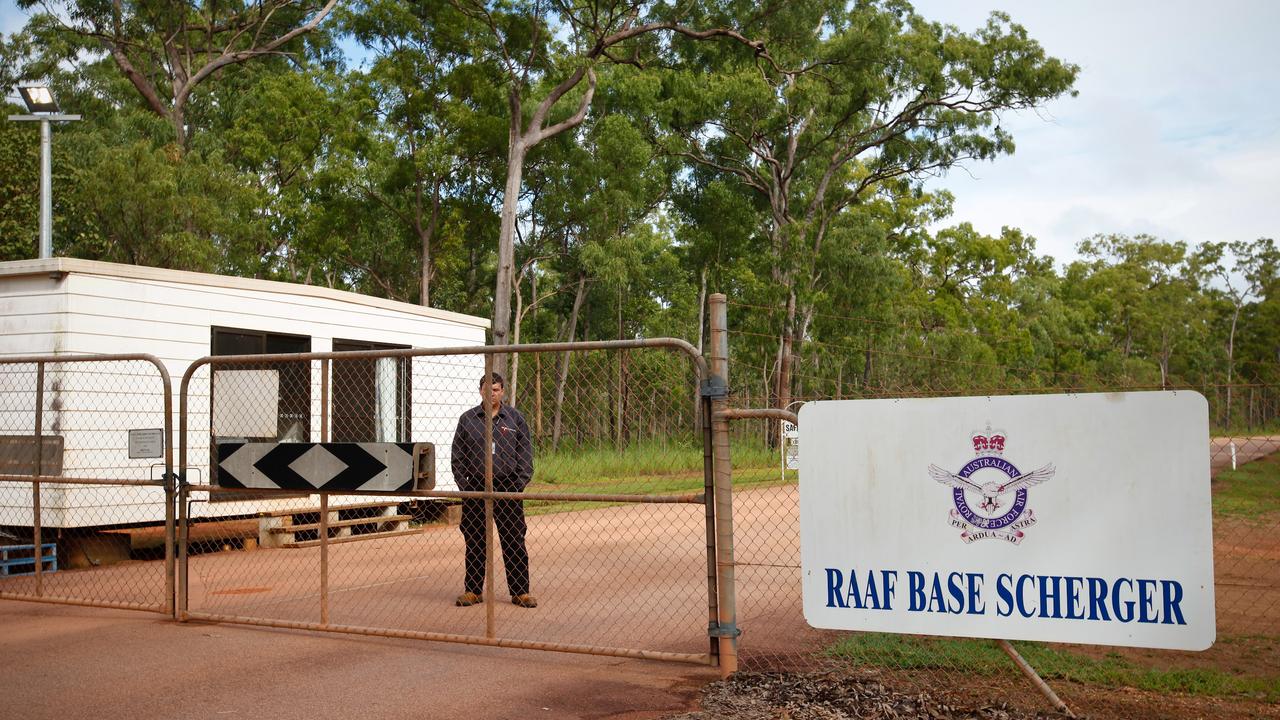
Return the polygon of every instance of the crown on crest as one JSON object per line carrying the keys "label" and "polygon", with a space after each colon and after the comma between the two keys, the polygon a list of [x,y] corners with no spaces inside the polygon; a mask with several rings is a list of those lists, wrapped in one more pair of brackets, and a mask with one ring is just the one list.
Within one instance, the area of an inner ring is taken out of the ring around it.
{"label": "crown on crest", "polygon": [[1000,430],[993,430],[988,422],[985,430],[972,433],[971,437],[974,451],[976,456],[999,456],[1003,454],[1006,438],[1004,431]]}

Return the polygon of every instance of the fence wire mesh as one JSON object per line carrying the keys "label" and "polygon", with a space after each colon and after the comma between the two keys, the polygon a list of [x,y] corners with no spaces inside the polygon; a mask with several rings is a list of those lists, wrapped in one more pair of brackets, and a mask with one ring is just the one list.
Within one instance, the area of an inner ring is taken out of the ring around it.
{"label": "fence wire mesh", "polygon": [[[321,496],[313,492],[249,492],[204,486],[190,495],[188,602],[189,614],[281,624],[319,624],[466,641],[489,638],[532,646],[620,649],[652,654],[671,653],[691,662],[708,662],[709,572],[703,441],[698,422],[697,373],[688,355],[663,348],[511,354],[511,368],[501,388],[510,404],[493,424],[495,493],[524,491],[524,499],[496,499],[492,603],[457,604],[467,591],[483,596],[475,568],[467,580],[465,532],[481,539],[471,558],[483,562],[484,499],[460,500],[452,491],[484,491],[482,385],[487,360],[483,354],[363,354],[349,358],[260,360],[216,358],[191,372],[186,391],[188,471],[207,466],[213,446],[222,442],[428,442],[435,445],[435,495],[328,495],[326,547],[320,547]],[[524,441],[530,446],[532,468],[524,468],[518,458]]]}
{"label": "fence wire mesh", "polygon": [[[457,421],[481,403],[484,354],[381,353],[306,359],[218,359],[193,371],[186,385],[185,477],[201,488],[188,497],[188,607],[193,615],[302,626],[317,624],[445,639],[509,641],[529,647],[617,649],[640,656],[710,661],[707,624],[715,615],[698,376],[688,356],[664,347],[514,353],[502,391],[523,418],[534,460],[519,513],[503,511],[494,541],[493,602],[459,607],[455,602],[467,589],[455,456]],[[165,427],[165,384],[150,361],[0,362],[0,531],[5,549],[0,591],[6,598],[40,595],[96,604],[163,609],[165,602],[163,460],[128,458],[128,429]],[[1017,642],[1018,649],[1074,708],[1105,712],[1093,689],[1128,685],[1163,692],[1201,692],[1277,703],[1280,643],[1280,386],[1260,384],[1191,386],[1209,400],[1218,642],[1205,654]],[[749,671],[850,670],[899,684],[1039,706],[1011,663],[990,641],[818,631],[803,622],[800,596],[798,479],[787,463],[778,420],[735,420],[731,425],[740,668]],[[218,442],[427,442],[435,444],[435,494],[330,495],[322,516],[320,495],[305,487],[269,493],[211,487],[210,466]],[[956,391],[945,382],[848,388],[837,379],[829,393],[810,375],[790,410],[810,400],[1031,392],[1017,388]],[[36,582],[34,521],[35,435],[44,437],[41,474],[115,484],[40,484],[41,542],[55,546]],[[520,520],[529,559],[527,585],[502,560],[516,554]],[[752,395],[743,381],[730,407],[768,407],[767,393]],[[517,490],[524,480],[499,469],[494,491]],[[508,602],[512,594],[534,596],[536,609]],[[1059,390],[1143,390],[1151,387],[1111,386]]]}
{"label": "fence wire mesh", "polygon": [[[13,598],[36,599],[165,611],[169,606],[167,583],[171,572],[166,565],[166,507],[164,446],[169,445],[168,380],[153,359],[66,360],[0,363],[0,483],[0,594]],[[148,431],[149,449],[133,448],[141,457],[130,457],[130,430]]]}
{"label": "fence wire mesh", "polygon": [[[1280,518],[1280,386],[1241,384],[1178,388],[1198,391],[1209,400],[1213,522],[1217,623],[1217,643],[1204,653],[1022,642],[1014,645],[1075,711],[1110,714],[1100,688],[1134,687],[1161,693],[1193,693],[1275,704],[1280,698]],[[766,672],[838,669],[866,674],[900,685],[969,696],[980,702],[996,697],[1033,707],[1045,706],[993,641],[814,630],[806,625],[801,612],[799,542],[799,494],[797,472],[787,467],[786,439],[777,420],[735,421],[733,431],[738,619],[744,630],[738,653],[742,670]],[[1015,394],[1032,391],[996,388],[956,391],[940,383],[874,388],[844,387],[838,395],[811,390],[792,404],[792,411],[813,400]],[[735,407],[767,407],[757,382],[744,382],[730,403]],[[1159,390],[1151,387],[1113,386],[1089,391]],[[738,458],[754,451],[756,458],[740,464]],[[804,430],[801,426],[797,445],[802,454]],[[745,389],[754,384],[758,396]],[[1070,388],[1037,392],[1074,391]]]}

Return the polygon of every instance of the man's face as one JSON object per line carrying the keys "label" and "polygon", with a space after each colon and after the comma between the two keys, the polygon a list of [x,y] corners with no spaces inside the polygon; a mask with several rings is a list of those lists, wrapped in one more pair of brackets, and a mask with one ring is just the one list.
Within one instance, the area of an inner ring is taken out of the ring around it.
{"label": "man's face", "polygon": [[[490,385],[489,390],[489,404],[491,409],[497,409],[500,405],[503,399],[504,393],[504,385],[495,382]],[[483,387],[481,391],[482,399],[485,393]]]}

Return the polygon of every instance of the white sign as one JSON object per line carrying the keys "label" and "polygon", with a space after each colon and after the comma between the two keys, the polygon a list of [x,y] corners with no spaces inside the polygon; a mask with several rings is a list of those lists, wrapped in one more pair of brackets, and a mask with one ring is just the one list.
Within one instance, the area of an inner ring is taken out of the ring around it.
{"label": "white sign", "polygon": [[799,410],[807,446],[800,465],[803,610],[809,624],[821,628],[1197,650],[1209,648],[1216,634],[1210,501],[1208,412],[1205,398],[1191,391],[1102,394],[811,402]]}
{"label": "white sign", "polygon": [[797,425],[783,419],[781,423],[782,433],[782,450],[784,470],[799,470],[799,431]]}
{"label": "white sign", "polygon": [[164,434],[162,429],[156,429],[129,429],[128,434],[128,457],[132,459],[149,458],[162,458],[164,445]]}

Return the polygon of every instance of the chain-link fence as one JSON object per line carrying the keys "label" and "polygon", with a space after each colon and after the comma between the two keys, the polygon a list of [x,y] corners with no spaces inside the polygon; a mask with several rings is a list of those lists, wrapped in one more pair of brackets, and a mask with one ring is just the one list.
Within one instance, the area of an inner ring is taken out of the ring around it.
{"label": "chain-link fence", "polygon": [[[1217,642],[1205,653],[1022,642],[1013,644],[1073,709],[1108,714],[1107,701],[1096,696],[1099,689],[1130,687],[1161,693],[1188,693],[1271,703],[1280,700],[1280,505],[1280,387],[1241,384],[1185,388],[1199,392],[1209,400],[1211,423],[1210,444],[1217,621]],[[738,618],[744,632],[739,648],[740,668],[757,671],[791,671],[839,668],[909,686],[971,696],[975,700],[1021,700],[1032,706],[1045,701],[1027,690],[1016,666],[993,641],[814,630],[802,619],[799,541],[799,491],[794,452],[803,453],[804,427],[791,434],[776,420],[736,420],[732,434],[734,455],[754,447],[772,461],[734,469]],[[795,400],[792,411],[813,400],[1015,394],[1028,392],[1008,389],[949,391],[940,387],[848,387],[840,394],[812,394]],[[730,401],[734,407],[760,406],[760,398],[740,389]],[[1159,390],[1151,387],[1111,387],[1110,391]]]}
{"label": "chain-link fence", "polygon": [[[897,683],[1035,704],[1011,661],[990,641],[813,630],[803,620],[800,595],[798,487],[792,441],[777,419],[732,420],[733,523],[714,501],[713,407],[769,407],[768,392],[753,393],[755,369],[734,368],[735,394],[723,399],[701,357],[679,340],[520,347],[506,355],[503,383],[480,383],[503,359],[491,348],[217,357],[197,362],[183,378],[179,465],[185,477],[175,549],[186,557],[176,593],[181,617],[716,664],[725,638],[744,628],[738,653],[744,670],[850,669]],[[0,596],[163,610],[171,600],[165,554],[169,379],[153,358],[21,358],[0,363],[0,526],[4,548]],[[1088,709],[1092,688],[1128,685],[1160,691],[1202,692],[1276,702],[1280,656],[1280,387],[1237,384],[1195,387],[1210,404],[1218,642],[1204,654],[1018,642],[1018,649],[1071,705]],[[834,394],[811,390],[788,408],[813,400],[1031,392],[1016,388],[948,389],[945,384],[848,386],[837,380]],[[322,476],[377,484],[365,456],[391,467],[387,448],[404,446],[406,485],[374,492],[317,491]],[[487,423],[479,407],[497,391],[515,410]],[[255,443],[277,454],[237,460],[235,450]],[[736,625],[717,598],[736,588]],[[244,479],[258,475],[278,488],[266,491]]]}
{"label": "chain-link fence", "polygon": [[12,358],[0,361],[0,597],[171,612],[174,573],[171,538],[174,532],[171,474],[171,397],[169,376],[162,365],[150,356]]}
{"label": "chain-link fence", "polygon": [[[701,359],[679,340],[536,346],[507,353],[509,370],[498,384],[480,381],[503,357],[481,348],[211,358],[195,363],[182,382],[183,465],[191,474],[183,510],[189,555],[178,601],[186,617],[417,638],[712,663],[715,649],[706,630],[715,610],[715,570],[707,486],[708,458],[699,393]],[[395,443],[429,445],[435,471],[415,464],[424,486],[367,493],[315,490],[328,478],[366,482],[387,460],[372,464],[366,459]],[[274,444],[250,464],[235,453],[256,443]],[[482,407],[485,395],[507,401],[488,424]],[[213,458],[211,477],[201,483],[193,475]]]}

